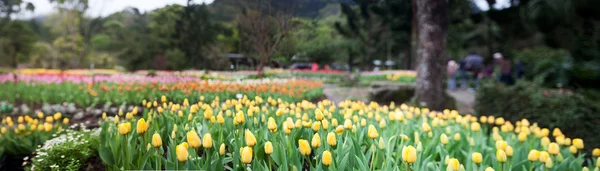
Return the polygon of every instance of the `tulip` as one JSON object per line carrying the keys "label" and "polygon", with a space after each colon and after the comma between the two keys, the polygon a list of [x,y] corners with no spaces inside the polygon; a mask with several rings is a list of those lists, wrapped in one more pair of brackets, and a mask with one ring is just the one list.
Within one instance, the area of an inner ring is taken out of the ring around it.
{"label": "tulip", "polygon": [[158,133],[154,133],[156,134],[153,134],[152,139],[152,145],[156,148],[161,147],[162,145],[162,140],[159,134]]}
{"label": "tulip", "polygon": [[311,142],[311,146],[314,148],[319,148],[321,144],[321,139],[319,134],[317,133],[315,133],[312,138]]}
{"label": "tulip", "polygon": [[448,161],[448,165],[446,170],[449,171],[458,171],[460,167],[460,163],[457,158],[452,158]]}
{"label": "tulip", "polygon": [[483,171],[495,171],[492,167],[488,167]]}
{"label": "tulip", "polygon": [[[569,147],[570,154],[571,153],[575,155],[578,151],[578,149],[574,146],[573,145]],[[592,150],[592,155],[595,155],[593,153],[595,152],[593,151]],[[596,157],[598,156],[593,156]]]}
{"label": "tulip", "polygon": [[218,114],[216,118],[217,122],[217,123],[222,124],[224,123],[224,116],[223,118],[222,114],[219,114],[219,116]]}
{"label": "tulip", "polygon": [[[129,133],[131,130],[131,126],[130,122],[125,122],[127,123],[120,123],[118,126],[118,131],[121,135],[125,135]],[[46,126],[46,125],[47,124],[43,125]]]}
{"label": "tulip", "polygon": [[368,136],[369,138],[374,139],[379,137],[379,135],[376,129],[373,125],[369,125],[368,130]]}
{"label": "tulip", "polygon": [[336,146],[337,142],[336,142],[337,140],[335,134],[333,132],[329,132],[327,136],[327,143],[331,146]]}
{"label": "tulip", "polygon": [[268,156],[269,155],[273,153],[273,146],[271,142],[269,141],[267,141],[264,146],[265,152]]}
{"label": "tulip", "polygon": [[255,145],[256,145],[256,139],[253,133],[247,129],[245,131],[245,137],[246,145],[252,147]]}
{"label": "tulip", "polygon": [[213,143],[211,134],[210,133],[206,133],[203,137],[203,141],[202,144],[204,148],[212,148]]}
{"label": "tulip", "polygon": [[560,152],[560,148],[558,144],[553,142],[554,143],[550,143],[548,146],[548,152],[553,155],[555,155],[559,153]]}
{"label": "tulip", "polygon": [[219,150],[219,154],[222,155],[226,154],[225,153],[225,145],[223,142],[220,146]]}
{"label": "tulip", "polygon": [[547,158],[549,159],[545,161],[545,167],[548,168],[548,169],[553,167],[553,163],[552,158]]}
{"label": "tulip", "polygon": [[441,143],[445,145],[449,143],[448,137],[447,137],[445,133],[442,133],[440,137],[440,139]]}
{"label": "tulip", "polygon": [[311,149],[310,145],[307,140],[301,139],[299,141],[298,139],[299,149],[300,153],[305,156],[307,156],[311,154]]}
{"label": "tulip", "polygon": [[496,157],[497,161],[502,163],[506,162],[507,158],[506,152],[504,150],[498,149],[496,152]]}
{"label": "tulip", "polygon": [[550,143],[550,141],[548,137],[544,137],[540,140],[542,141],[540,142],[543,147],[547,147]]}
{"label": "tulip", "polygon": [[595,157],[600,157],[600,148],[594,148],[592,152],[592,156]]}
{"label": "tulip", "polygon": [[192,131],[187,132],[187,142],[191,147],[195,149],[199,147],[201,147],[202,143],[201,139],[195,131],[196,130],[192,130]]}
{"label": "tulip", "polygon": [[455,142],[456,141],[460,141],[461,137],[462,136],[458,133],[455,133],[453,138]]}
{"label": "tulip", "polygon": [[580,150],[584,148],[584,144],[583,140],[579,138],[574,138],[572,142],[574,146],[578,149],[580,149]]}
{"label": "tulip", "polygon": [[338,125],[335,130],[336,133],[339,134],[343,133],[344,129],[342,125]]}
{"label": "tulip", "polygon": [[332,154],[327,150],[325,150],[322,155],[322,163],[327,166],[330,166],[332,163]]}
{"label": "tulip", "polygon": [[520,132],[518,135],[518,140],[521,142],[525,142],[523,141],[527,140],[527,135],[528,137],[527,133],[524,132]]}
{"label": "tulip", "polygon": [[188,151],[186,147],[186,144],[185,146],[182,142],[182,144],[176,146],[176,155],[179,162],[183,162],[187,161],[189,155]]}
{"label": "tulip", "polygon": [[425,132],[430,132],[431,130],[431,128],[427,122],[423,122],[422,127],[422,131]]}
{"label": "tulip", "polygon": [[269,130],[274,131],[278,128],[277,127],[275,120],[271,117],[269,117],[268,120],[267,125]]}
{"label": "tulip", "polygon": [[63,120],[63,124],[67,125],[68,123],[69,125],[69,118],[64,118]]}
{"label": "tulip", "polygon": [[402,159],[403,161],[408,163],[411,164],[415,162],[416,162],[417,158],[417,150],[412,146],[411,145],[403,147],[402,152]]}
{"label": "tulip", "polygon": [[482,161],[482,154],[478,152],[474,152],[473,154],[472,152],[472,161],[477,164],[480,164]]}
{"label": "tulip", "polygon": [[549,153],[545,151],[541,151],[540,153],[539,160],[540,161],[545,163],[550,157]]}
{"label": "tulip", "polygon": [[315,112],[315,119],[318,121],[320,121],[324,119],[324,116],[321,110],[320,109],[316,109]]}
{"label": "tulip", "polygon": [[503,140],[498,140],[500,141],[496,141],[496,148],[502,150],[506,150],[507,145],[508,146],[507,142]]}
{"label": "tulip", "polygon": [[136,126],[136,130],[138,134],[142,134],[146,132],[148,128],[148,125],[144,119],[145,118],[140,118],[142,119],[139,119]]}
{"label": "tulip", "polygon": [[533,162],[537,161],[540,157],[541,153],[540,155],[540,152],[534,149],[535,150],[531,150],[528,155],[528,161],[529,159],[532,163]]}

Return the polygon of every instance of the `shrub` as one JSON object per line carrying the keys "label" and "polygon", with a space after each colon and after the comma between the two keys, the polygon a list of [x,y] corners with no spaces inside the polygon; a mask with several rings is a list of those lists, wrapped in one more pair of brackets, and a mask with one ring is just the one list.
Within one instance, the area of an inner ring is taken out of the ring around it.
{"label": "shrub", "polygon": [[67,131],[56,137],[45,142],[41,147],[36,150],[35,155],[30,161],[26,161],[23,163],[27,164],[28,170],[66,170],[75,171],[80,170],[85,167],[87,162],[93,155],[97,154],[96,149],[99,140],[98,136],[99,130],[93,131],[85,129],[82,129],[78,131],[69,129]]}
{"label": "shrub", "polygon": [[489,81],[483,83],[477,94],[475,110],[480,115],[490,115],[501,116],[508,120],[514,122],[522,118],[526,118],[532,121],[538,122],[541,126],[552,128],[560,127],[567,136],[577,138],[585,138],[587,148],[600,145],[600,139],[593,130],[600,124],[600,116],[596,115],[599,110],[598,106],[592,101],[579,93],[568,90],[547,89],[543,88],[538,84],[524,81],[520,81],[512,86],[507,86],[493,81]]}

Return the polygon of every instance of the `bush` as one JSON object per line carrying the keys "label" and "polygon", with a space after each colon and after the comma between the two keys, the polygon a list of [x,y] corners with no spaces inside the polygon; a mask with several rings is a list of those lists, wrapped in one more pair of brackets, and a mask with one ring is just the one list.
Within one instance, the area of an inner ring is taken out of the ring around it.
{"label": "bush", "polygon": [[586,148],[595,147],[600,146],[600,139],[595,132],[589,130],[595,130],[600,122],[600,115],[595,115],[599,110],[597,103],[579,93],[568,90],[546,89],[542,88],[539,84],[523,81],[518,82],[512,86],[507,86],[493,81],[489,81],[483,83],[477,94],[475,110],[480,115],[492,115],[504,117],[507,120],[514,122],[523,118],[537,122],[540,126],[552,128],[560,127],[566,136],[574,138],[584,138],[586,143]]}
{"label": "bush", "polygon": [[35,155],[30,161],[25,160],[25,163],[29,163],[27,170],[69,170],[73,171],[82,170],[86,165],[89,159],[93,156],[97,154],[97,148],[99,140],[98,134],[100,130],[92,131],[85,129],[78,131],[67,129],[67,131],[63,134],[47,141],[41,147],[36,150]]}

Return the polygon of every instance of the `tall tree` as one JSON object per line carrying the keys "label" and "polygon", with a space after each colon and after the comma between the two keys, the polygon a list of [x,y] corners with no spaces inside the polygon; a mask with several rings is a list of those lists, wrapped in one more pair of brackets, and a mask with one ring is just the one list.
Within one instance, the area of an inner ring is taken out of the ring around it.
{"label": "tall tree", "polygon": [[274,53],[292,27],[291,16],[289,10],[282,9],[278,10],[272,8],[270,1],[259,0],[254,3],[243,3],[243,10],[242,14],[238,16],[237,20],[238,26],[245,36],[244,42],[248,44],[258,55],[259,60],[259,64],[257,69],[259,78],[263,77],[264,73],[264,67],[269,64]]}
{"label": "tall tree", "polygon": [[418,49],[416,90],[414,100],[420,105],[436,110],[440,110],[444,109],[446,101],[445,85],[444,83],[446,76],[446,67],[447,57],[445,53],[448,24],[448,2],[444,0],[418,0],[416,5],[417,7],[418,34],[419,40]]}
{"label": "tall tree", "polygon": [[205,4],[192,4],[191,0],[188,0],[187,5],[180,13],[180,17],[175,26],[174,38],[178,40],[177,45],[183,52],[187,59],[189,66],[201,68],[206,70],[211,69],[211,63],[208,61],[213,61],[218,59],[210,59],[209,56],[211,56],[210,51],[212,50],[211,46],[216,43],[218,31],[217,24],[212,21],[210,14]]}

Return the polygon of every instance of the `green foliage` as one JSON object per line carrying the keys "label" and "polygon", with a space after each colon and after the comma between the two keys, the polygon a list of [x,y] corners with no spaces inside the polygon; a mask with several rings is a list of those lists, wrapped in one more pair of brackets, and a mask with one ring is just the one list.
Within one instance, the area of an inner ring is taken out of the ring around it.
{"label": "green foliage", "polygon": [[36,150],[35,155],[30,161],[27,170],[63,170],[76,171],[84,169],[90,158],[91,157],[97,154],[97,148],[99,140],[98,135],[99,131],[92,131],[84,129],[79,131],[67,129],[67,131],[54,138],[47,141],[41,147]]}
{"label": "green foliage", "polygon": [[558,49],[558,50],[553,49],[545,47],[538,47],[530,49],[525,49],[514,54],[516,59],[523,62],[526,66],[526,71],[525,73],[527,78],[534,81],[535,83],[543,85],[550,87],[554,87],[558,85],[568,85],[571,78],[570,72],[573,68],[572,64],[573,65],[570,54],[565,50]]}
{"label": "green foliage", "polygon": [[5,21],[0,17],[0,58],[3,62],[0,66],[6,66],[15,67],[19,62],[23,62],[28,60],[29,55],[33,48],[35,42],[37,38],[35,34],[25,22],[21,21]]}
{"label": "green foliage", "polygon": [[544,89],[539,84],[523,81],[518,81],[514,86],[506,86],[500,83],[491,81],[483,83],[477,93],[475,110],[480,115],[490,115],[501,116],[512,122],[525,118],[538,123],[542,126],[552,128],[559,127],[565,133],[567,137],[584,138],[587,148],[600,146],[600,140],[594,131],[589,131],[596,129],[597,125],[600,121],[600,116],[596,115],[600,110],[597,105],[600,101],[595,101],[577,92],[571,92],[568,90]]}

